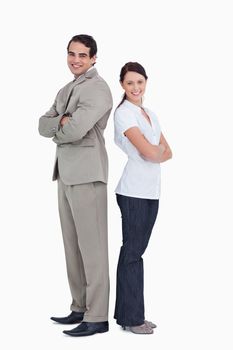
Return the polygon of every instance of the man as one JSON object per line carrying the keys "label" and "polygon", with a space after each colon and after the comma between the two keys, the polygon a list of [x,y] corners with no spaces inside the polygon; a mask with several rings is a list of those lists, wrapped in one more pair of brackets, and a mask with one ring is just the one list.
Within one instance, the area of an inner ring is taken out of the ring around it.
{"label": "man", "polygon": [[39,131],[42,136],[51,138],[57,145],[57,150],[53,178],[58,181],[58,195],[59,211],[65,251],[68,278],[72,297],[71,314],[65,317],[50,317],[56,322],[65,324],[82,323],[75,328],[64,333],[73,336],[85,336],[108,331],[108,311],[109,289],[108,256],[107,229],[107,183],[108,161],[103,134],[112,108],[112,98],[110,90],[107,84],[98,74],[95,68],[97,48],[96,42],[90,35],[75,35],[70,41],[67,48],[68,54],[67,61],[69,69],[74,75],[74,80],[69,83],[58,92],[54,104],[48,112],[39,119]]}

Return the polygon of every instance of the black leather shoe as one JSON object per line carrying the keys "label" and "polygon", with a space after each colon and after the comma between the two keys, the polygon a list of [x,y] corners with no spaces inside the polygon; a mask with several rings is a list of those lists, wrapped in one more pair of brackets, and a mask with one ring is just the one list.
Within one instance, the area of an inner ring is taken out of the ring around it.
{"label": "black leather shoe", "polygon": [[103,333],[108,331],[109,330],[109,326],[108,321],[104,321],[106,322],[83,322],[75,328],[71,330],[63,331],[63,333],[64,333],[71,336],[87,336],[92,335],[98,333]]}
{"label": "black leather shoe", "polygon": [[71,324],[78,323],[82,322],[84,316],[84,312],[78,312],[72,311],[71,314],[66,317],[51,317],[51,321],[52,320],[59,323],[64,324]]}

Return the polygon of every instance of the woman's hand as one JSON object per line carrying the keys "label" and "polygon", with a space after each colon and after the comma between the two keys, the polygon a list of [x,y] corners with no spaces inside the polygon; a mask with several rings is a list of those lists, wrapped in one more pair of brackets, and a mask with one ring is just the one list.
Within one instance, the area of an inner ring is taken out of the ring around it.
{"label": "woman's hand", "polygon": [[160,141],[159,146],[160,148],[161,146],[164,150],[161,155],[160,157],[160,161],[158,162],[164,162],[172,158],[172,152],[169,145],[168,144],[163,134],[161,133]]}

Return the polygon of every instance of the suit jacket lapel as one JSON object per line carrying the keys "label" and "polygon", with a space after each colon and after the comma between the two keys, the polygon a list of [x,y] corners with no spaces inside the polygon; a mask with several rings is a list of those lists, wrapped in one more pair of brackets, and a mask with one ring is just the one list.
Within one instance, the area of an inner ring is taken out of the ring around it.
{"label": "suit jacket lapel", "polygon": [[92,68],[92,69],[88,71],[81,76],[77,78],[74,82],[74,86],[75,86],[82,83],[83,82],[88,79],[90,79],[97,75],[98,74],[96,69],[94,68]]}
{"label": "suit jacket lapel", "polygon": [[76,86],[82,83],[88,79],[90,79],[98,74],[96,69],[94,68],[89,71],[88,71],[79,77],[75,79],[69,88],[69,91],[67,93],[67,97],[65,107],[65,112],[66,110],[68,105],[71,97],[72,95],[73,90],[75,87]]}

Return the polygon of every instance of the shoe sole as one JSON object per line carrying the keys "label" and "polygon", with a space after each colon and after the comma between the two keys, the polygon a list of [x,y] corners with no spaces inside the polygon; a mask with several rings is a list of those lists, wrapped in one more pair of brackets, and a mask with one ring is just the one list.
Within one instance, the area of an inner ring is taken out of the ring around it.
{"label": "shoe sole", "polygon": [[142,332],[144,331],[139,332],[131,329],[131,327],[126,326],[122,326],[123,330],[136,334],[145,335],[149,335],[154,333],[153,328],[152,330],[152,327],[150,332]]}
{"label": "shoe sole", "polygon": [[67,331],[63,331],[63,333],[67,335],[76,337],[83,336],[88,336],[100,333],[104,333],[109,331],[109,329],[104,329],[106,330],[101,330],[93,332],[86,332],[80,333],[82,332],[78,333],[71,333]]}

